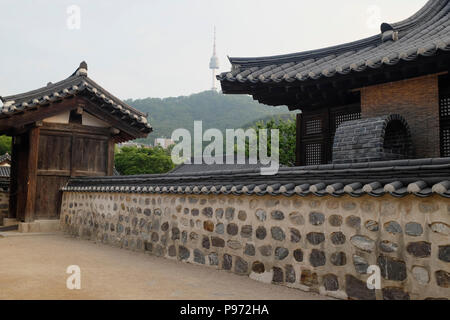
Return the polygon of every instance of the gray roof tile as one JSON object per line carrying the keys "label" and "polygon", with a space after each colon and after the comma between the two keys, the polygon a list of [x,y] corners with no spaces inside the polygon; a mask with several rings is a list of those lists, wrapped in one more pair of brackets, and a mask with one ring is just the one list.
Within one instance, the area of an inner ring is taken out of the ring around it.
{"label": "gray roof tile", "polygon": [[372,69],[378,69],[385,65],[390,66],[395,65],[402,61],[410,62],[416,60],[421,56],[427,57],[450,51],[450,2],[446,0],[430,0],[420,11],[411,17],[398,23],[392,24],[394,31],[395,41],[390,31],[357,41],[327,48],[291,54],[256,58],[229,58],[232,65],[232,70],[217,76],[218,80],[225,82],[233,82],[254,84],[259,83],[274,83],[316,80],[324,77],[329,78],[339,74],[344,75],[355,72],[360,72]]}

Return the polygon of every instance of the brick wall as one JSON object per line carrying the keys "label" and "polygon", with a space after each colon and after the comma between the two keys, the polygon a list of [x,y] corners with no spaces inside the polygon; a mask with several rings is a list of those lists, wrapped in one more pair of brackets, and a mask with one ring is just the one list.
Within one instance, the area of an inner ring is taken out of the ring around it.
{"label": "brick wall", "polygon": [[423,77],[368,87],[361,89],[361,106],[362,118],[367,118],[390,114],[400,114],[406,119],[410,127],[414,147],[417,158],[440,157],[440,148],[439,143],[440,139],[439,124],[439,96],[438,75],[431,75]]}

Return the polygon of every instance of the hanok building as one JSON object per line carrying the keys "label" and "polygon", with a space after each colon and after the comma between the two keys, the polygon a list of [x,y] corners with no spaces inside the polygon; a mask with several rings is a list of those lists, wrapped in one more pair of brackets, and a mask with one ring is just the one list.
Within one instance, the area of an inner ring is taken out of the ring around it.
{"label": "hanok building", "polygon": [[290,110],[303,110],[297,119],[297,165],[308,165],[418,158],[450,157],[450,83],[449,72],[450,52],[449,1],[432,0],[413,16],[401,22],[393,24],[382,23],[380,34],[361,40],[328,48],[285,55],[256,58],[230,58],[233,70],[218,76],[225,94],[248,94],[261,103],[274,106],[287,105]]}
{"label": "hanok building", "polygon": [[5,134],[13,137],[9,218],[25,222],[30,222],[40,219],[58,219],[61,199],[61,187],[65,185],[71,177],[90,176],[113,176],[114,160],[114,144],[145,137],[153,130],[147,122],[147,116],[131,107],[105,90],[87,76],[87,64],[83,62],[71,76],[57,83],[49,83],[43,88],[12,96],[2,97],[3,105],[0,114],[0,134]]}
{"label": "hanok building", "polygon": [[[450,155],[450,91],[448,79],[450,42],[450,1],[431,1],[410,19],[391,25],[383,24],[379,35],[349,44],[309,52],[266,58],[231,58],[232,71],[219,76],[224,93],[250,94],[262,103],[287,106],[303,111],[298,124],[298,161],[303,167],[281,168],[275,176],[261,175],[261,168],[224,166],[182,166],[166,175],[72,178],[64,189],[61,211],[62,229],[69,234],[117,246],[228,271],[277,284],[346,299],[448,299],[450,283],[450,201],[450,158],[439,158]],[[381,268],[381,290],[370,290],[367,285],[369,265]],[[98,225],[86,222],[99,221]]]}

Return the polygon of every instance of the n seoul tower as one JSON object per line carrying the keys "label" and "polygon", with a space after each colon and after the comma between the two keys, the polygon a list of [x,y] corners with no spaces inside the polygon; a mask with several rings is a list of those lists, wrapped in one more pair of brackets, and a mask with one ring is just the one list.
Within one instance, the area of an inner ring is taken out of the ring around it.
{"label": "n seoul tower", "polygon": [[210,60],[209,68],[212,70],[212,89],[210,90],[217,91],[216,82],[216,70],[219,69],[219,60],[216,54],[216,29],[214,26],[214,37],[213,54]]}

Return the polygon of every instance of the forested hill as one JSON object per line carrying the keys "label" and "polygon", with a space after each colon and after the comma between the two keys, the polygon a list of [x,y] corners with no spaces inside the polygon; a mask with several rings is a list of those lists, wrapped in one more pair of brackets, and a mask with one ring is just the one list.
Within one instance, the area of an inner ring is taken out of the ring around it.
{"label": "forested hill", "polygon": [[212,91],[207,91],[187,96],[160,99],[158,98],[150,98],[125,101],[130,105],[141,111],[149,114],[149,122],[153,126],[154,130],[144,142],[153,144],[155,138],[163,137],[170,138],[173,131],[178,128],[185,128],[193,133],[193,122],[196,120],[203,120],[203,130],[211,128],[216,128],[220,130],[230,129],[245,128],[248,124],[260,119],[273,115],[286,114],[288,111],[287,107],[272,107],[260,104],[253,100],[250,96],[242,95],[226,95]]}

